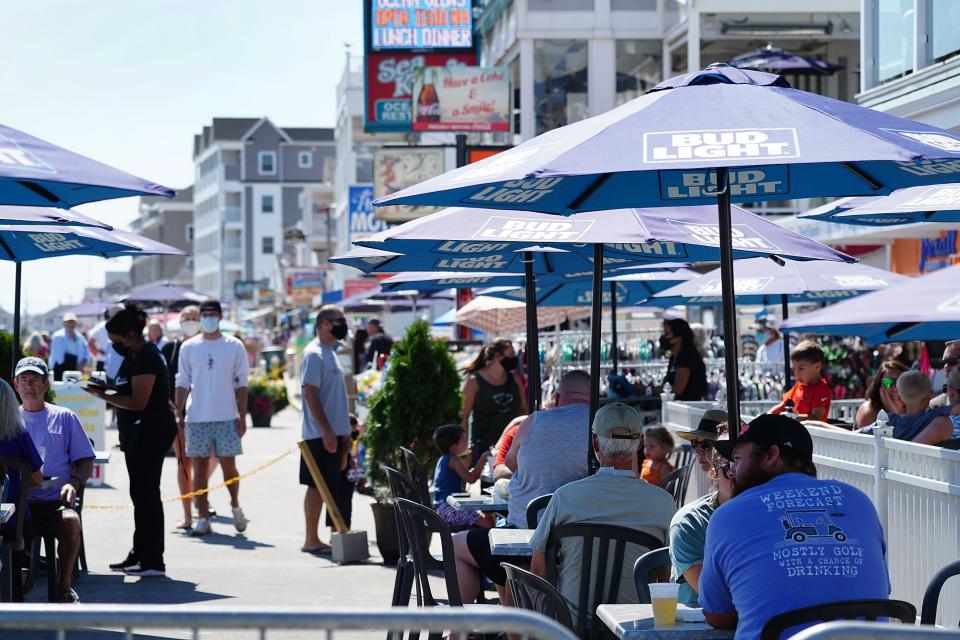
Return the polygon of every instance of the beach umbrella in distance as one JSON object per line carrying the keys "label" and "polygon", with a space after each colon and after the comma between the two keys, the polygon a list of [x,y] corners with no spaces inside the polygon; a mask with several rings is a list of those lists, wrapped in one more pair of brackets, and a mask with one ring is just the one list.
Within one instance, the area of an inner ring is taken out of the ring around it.
{"label": "beach umbrella in distance", "polygon": [[[492,335],[518,333],[526,329],[527,320],[526,305],[522,302],[492,297],[487,295],[479,295],[458,310],[455,315],[457,323]],[[574,320],[588,317],[590,313],[589,308],[581,307],[541,307],[536,310],[536,327],[558,325],[567,320]],[[533,359],[532,351],[527,359]]]}
{"label": "beach umbrella in distance", "polygon": [[874,196],[850,196],[836,199],[804,212],[797,214],[797,218],[825,221],[833,221],[833,216],[838,213],[871,201]]}
{"label": "beach umbrella in distance", "polygon": [[853,207],[836,213],[829,219],[833,222],[864,225],[889,225],[923,223],[960,223],[960,182],[926,187],[915,187],[899,190],[887,196],[880,196],[867,199]]}
{"label": "beach umbrella in distance", "polygon": [[[882,289],[910,279],[906,276],[860,264],[841,264],[823,261],[792,261],[780,264],[768,259],[758,258],[738,261],[735,268],[734,287],[737,304],[767,306],[780,304],[783,321],[789,317],[789,302],[834,302]],[[717,305],[721,303],[722,284],[720,269],[714,270],[661,292],[641,302],[645,305],[668,307],[677,305],[694,306]],[[785,383],[790,381],[789,342],[784,340]]]}
{"label": "beach umbrella in distance", "polygon": [[[718,65],[663,81],[646,94],[606,113],[544,133],[487,159],[451,171],[375,201],[375,206],[407,204],[529,210],[565,215],[582,211],[711,204],[719,208],[720,260],[724,284],[723,319],[725,344],[736,345],[732,252],[735,234],[730,221],[731,203],[817,197],[886,194],[900,188],[949,182],[960,159],[960,134],[796,89],[779,76]],[[726,349],[727,388],[736,389],[737,369],[735,349]],[[738,394],[730,393],[726,404],[732,421],[739,413]],[[599,389],[598,351],[593,349],[592,388]],[[594,308],[594,340],[599,342],[599,303]],[[594,246],[596,258],[603,258],[603,245]],[[602,286],[599,272],[594,282],[597,292]]]}
{"label": "beach umbrella in distance", "polygon": [[951,340],[960,335],[960,290],[957,285],[960,280],[960,265],[955,265],[924,275],[911,278],[882,290],[870,293],[811,312],[799,315],[781,324],[781,329],[786,332],[863,337],[870,344],[916,340]]}
{"label": "beach umbrella in distance", "polygon": [[[14,346],[19,344],[19,316],[21,292],[20,266],[23,262],[72,255],[88,255],[108,258],[135,255],[159,254],[176,255],[188,255],[177,248],[124,231],[103,229],[98,227],[76,227],[64,225],[54,225],[44,226],[0,225],[0,260],[16,262],[18,267],[15,288]],[[11,352],[14,366],[18,349],[14,347]],[[11,376],[15,367],[11,366]]]}
{"label": "beach umbrella in distance", "polygon": [[792,52],[767,44],[766,46],[737,56],[729,60],[728,64],[736,68],[775,73],[785,73],[799,75],[830,75],[845,67]]}

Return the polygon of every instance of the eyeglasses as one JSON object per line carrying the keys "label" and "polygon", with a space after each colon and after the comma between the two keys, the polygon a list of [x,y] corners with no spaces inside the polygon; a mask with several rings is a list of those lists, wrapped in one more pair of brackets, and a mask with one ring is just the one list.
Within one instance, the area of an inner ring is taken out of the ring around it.
{"label": "eyeglasses", "polygon": [[709,440],[695,440],[691,442],[691,447],[695,449],[700,448],[707,452],[711,451],[713,448],[713,442]]}
{"label": "eyeglasses", "polygon": [[883,388],[889,389],[895,386],[897,379],[887,378],[886,377],[881,379],[881,384]]}

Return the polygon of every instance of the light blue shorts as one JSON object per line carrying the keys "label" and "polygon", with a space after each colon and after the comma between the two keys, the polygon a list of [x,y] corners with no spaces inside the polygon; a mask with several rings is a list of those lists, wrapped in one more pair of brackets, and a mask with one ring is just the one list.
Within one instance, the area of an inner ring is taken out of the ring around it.
{"label": "light blue shorts", "polygon": [[212,453],[221,457],[231,457],[243,454],[240,435],[237,433],[236,420],[229,421],[207,422],[187,422],[185,428],[185,452],[187,457],[207,457]]}

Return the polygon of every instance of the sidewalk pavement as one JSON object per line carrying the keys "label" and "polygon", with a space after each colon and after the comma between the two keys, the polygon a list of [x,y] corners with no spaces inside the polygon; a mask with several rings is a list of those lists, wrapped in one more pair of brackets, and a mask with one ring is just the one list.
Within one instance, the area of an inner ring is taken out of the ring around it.
{"label": "sidewalk pavement", "polygon": [[[328,557],[317,557],[300,551],[304,536],[302,504],[304,488],[298,484],[300,413],[292,406],[274,417],[272,428],[249,429],[243,440],[244,455],[237,459],[241,475],[291,449],[291,454],[240,483],[240,502],[250,523],[245,533],[237,533],[232,525],[228,491],[224,487],[211,492],[209,501],[219,514],[213,521],[214,534],[203,538],[192,538],[174,529],[183,516],[180,502],[165,504],[166,578],[134,578],[110,571],[106,565],[123,560],[129,548],[133,529],[133,509],[95,509],[96,505],[129,504],[127,473],[115,430],[107,430],[112,457],[106,471],[107,486],[87,489],[83,517],[87,559],[91,570],[74,583],[82,603],[181,604],[211,604],[235,606],[312,606],[328,608],[390,606],[395,568],[383,566],[377,550],[370,498],[356,493],[353,504],[353,530],[367,530],[371,557],[366,564],[337,566]],[[176,459],[168,456],[164,464],[161,493],[164,498],[178,496]],[[45,602],[45,577],[41,575],[27,601]],[[384,632],[343,634],[334,637],[384,638]],[[247,637],[225,631],[202,634],[204,638]],[[302,637],[291,633],[270,633],[269,638]],[[223,481],[219,467],[210,485]],[[329,541],[329,530],[323,529],[320,537]],[[92,637],[121,637],[103,632]],[[183,633],[151,637],[185,637]]]}

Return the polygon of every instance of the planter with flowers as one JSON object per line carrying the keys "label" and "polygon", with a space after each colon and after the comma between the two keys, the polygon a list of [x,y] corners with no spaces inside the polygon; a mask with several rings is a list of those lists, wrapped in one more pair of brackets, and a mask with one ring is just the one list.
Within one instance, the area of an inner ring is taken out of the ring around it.
{"label": "planter with flowers", "polygon": [[288,406],[289,402],[285,383],[281,380],[267,377],[262,374],[252,374],[248,380],[248,389],[247,410],[250,415],[254,427],[270,427],[271,419],[273,415]]}

